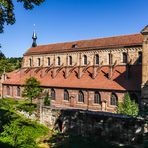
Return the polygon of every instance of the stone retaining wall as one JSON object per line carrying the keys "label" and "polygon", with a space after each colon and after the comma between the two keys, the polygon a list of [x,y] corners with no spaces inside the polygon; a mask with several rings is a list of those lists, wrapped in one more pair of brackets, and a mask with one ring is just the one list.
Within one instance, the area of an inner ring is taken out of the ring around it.
{"label": "stone retaining wall", "polygon": [[124,143],[140,143],[142,140],[143,135],[144,131],[144,121],[141,119],[139,119],[123,115],[115,114],[104,112],[98,112],[82,110],[72,109],[59,109],[55,108],[43,107],[40,116],[40,122],[45,125],[52,129],[55,129],[65,133],[70,134],[85,136],[97,136],[103,138],[105,138],[109,140],[116,141]]}

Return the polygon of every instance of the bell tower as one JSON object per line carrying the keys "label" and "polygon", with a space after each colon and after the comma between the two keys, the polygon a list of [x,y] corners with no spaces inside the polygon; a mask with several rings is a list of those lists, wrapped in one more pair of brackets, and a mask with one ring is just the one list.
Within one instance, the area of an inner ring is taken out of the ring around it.
{"label": "bell tower", "polygon": [[35,31],[34,30],[32,37],[33,40],[32,47],[36,47],[37,45],[36,41],[37,39],[37,35]]}
{"label": "bell tower", "polygon": [[144,99],[143,101],[145,102],[144,100],[146,99],[147,101],[146,102],[148,103],[148,24],[141,32],[142,36],[143,34],[143,38],[142,53],[142,58],[143,56],[142,61],[142,80],[141,91],[141,95],[142,99]]}

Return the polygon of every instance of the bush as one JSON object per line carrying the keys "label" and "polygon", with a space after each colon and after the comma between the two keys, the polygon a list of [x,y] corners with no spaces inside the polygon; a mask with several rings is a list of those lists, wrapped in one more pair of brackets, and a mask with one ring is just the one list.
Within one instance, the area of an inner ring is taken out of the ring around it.
{"label": "bush", "polygon": [[21,103],[23,104],[19,104],[17,107],[18,110],[28,112],[30,114],[34,112],[35,110],[36,112],[37,106],[36,104],[28,103]]}
{"label": "bush", "polygon": [[118,113],[128,115],[134,116],[138,115],[139,110],[138,106],[139,105],[134,102],[136,101],[132,101],[128,93],[126,95],[125,93],[124,100],[123,102],[119,102],[117,110]]}

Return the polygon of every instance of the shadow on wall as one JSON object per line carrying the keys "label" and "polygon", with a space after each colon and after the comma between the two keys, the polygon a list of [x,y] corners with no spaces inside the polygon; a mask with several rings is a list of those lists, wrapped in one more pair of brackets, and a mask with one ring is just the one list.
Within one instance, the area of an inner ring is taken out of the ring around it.
{"label": "shadow on wall", "polygon": [[143,135],[143,130],[144,124],[143,120],[139,120],[139,119],[128,116],[103,112],[96,112],[80,110],[72,109],[67,109],[65,110],[61,110],[60,114],[55,123],[54,128],[54,129],[58,130],[62,133],[72,136],[88,137],[92,137],[102,139],[106,139],[109,141],[122,143],[127,144],[138,144],[142,143]]}

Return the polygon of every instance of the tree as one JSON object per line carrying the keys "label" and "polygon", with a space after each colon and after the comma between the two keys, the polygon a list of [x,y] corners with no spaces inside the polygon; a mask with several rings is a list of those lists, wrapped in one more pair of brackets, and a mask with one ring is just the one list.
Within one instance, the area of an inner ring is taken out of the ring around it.
{"label": "tree", "polygon": [[0,60],[3,59],[5,59],[5,55],[0,51]]}
{"label": "tree", "polygon": [[138,110],[138,106],[137,102],[136,104],[134,100],[132,101],[128,93],[126,95],[125,93],[124,100],[123,102],[119,102],[118,105],[117,112],[121,114],[130,115],[134,116],[138,115],[139,109]]}
{"label": "tree", "polygon": [[50,106],[51,102],[51,98],[49,96],[49,92],[47,91],[44,98],[44,105],[49,106]]}
{"label": "tree", "polygon": [[40,83],[36,78],[32,77],[31,77],[27,79],[25,84],[23,92],[23,96],[28,98],[30,101],[32,105],[32,100],[35,99],[40,96],[41,92],[42,92],[42,88],[40,87]]}
{"label": "tree", "polygon": [[[15,18],[14,9],[14,5],[12,0],[0,0],[0,33],[4,32],[3,31],[4,25],[6,22],[8,26],[8,24],[13,25],[15,22]],[[17,0],[17,2],[22,2],[25,9],[29,10],[33,9],[35,5],[39,5],[43,2],[45,1],[43,0]]]}

